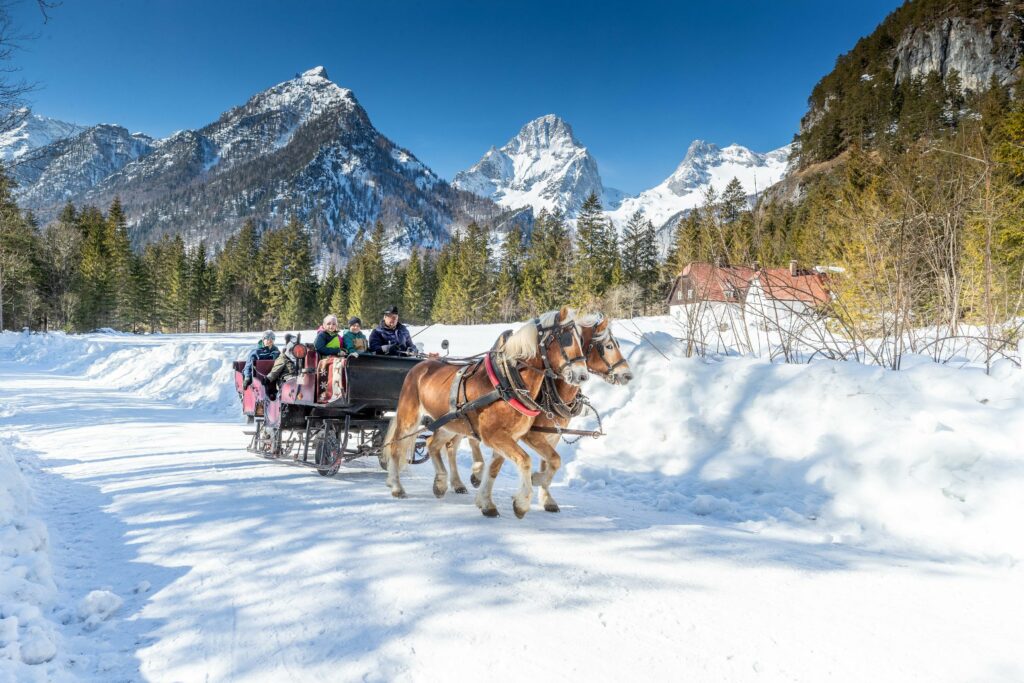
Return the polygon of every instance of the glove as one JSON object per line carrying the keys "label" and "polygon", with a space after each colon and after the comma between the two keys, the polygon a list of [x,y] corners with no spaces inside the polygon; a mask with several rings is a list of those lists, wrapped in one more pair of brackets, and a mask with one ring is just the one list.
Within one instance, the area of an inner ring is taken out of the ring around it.
{"label": "glove", "polygon": [[350,359],[351,358],[357,358],[359,357],[359,353],[357,352],[353,352],[349,354]]}
{"label": "glove", "polygon": [[252,383],[252,378],[250,377],[246,377],[243,381],[243,390],[247,389]]}
{"label": "glove", "polygon": [[390,344],[384,344],[386,345],[382,345],[381,349],[382,353],[387,354],[389,354],[392,347],[392,345]]}

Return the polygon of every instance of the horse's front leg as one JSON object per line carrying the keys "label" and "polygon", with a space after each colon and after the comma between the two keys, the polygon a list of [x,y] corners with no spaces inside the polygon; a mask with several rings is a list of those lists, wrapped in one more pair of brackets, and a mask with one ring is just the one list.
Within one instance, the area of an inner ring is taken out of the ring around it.
{"label": "horse's front leg", "polygon": [[552,437],[534,432],[526,435],[523,440],[540,455],[542,459],[539,472],[532,475],[532,482],[539,487],[538,499],[546,512],[559,512],[560,508],[550,492],[550,485],[561,464],[560,456],[552,443]]}
{"label": "horse's front leg", "polygon": [[[520,478],[520,490],[513,498],[513,510],[518,518],[524,517],[530,509],[532,494],[532,461],[528,453],[520,447],[514,438],[505,432],[490,437],[490,444],[494,450],[496,456],[499,451],[514,462],[519,472]],[[489,481],[493,481],[493,477],[489,477]]]}

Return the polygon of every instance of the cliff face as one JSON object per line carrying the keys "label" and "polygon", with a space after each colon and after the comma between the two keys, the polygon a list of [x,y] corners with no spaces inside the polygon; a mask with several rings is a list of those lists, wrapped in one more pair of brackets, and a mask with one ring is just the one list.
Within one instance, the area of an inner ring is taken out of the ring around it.
{"label": "cliff face", "polygon": [[923,77],[933,72],[937,73],[945,80],[954,70],[958,73],[963,89],[977,93],[988,87],[994,77],[999,84],[1008,85],[1016,83],[1023,50],[1020,27],[1024,20],[1011,11],[995,24],[986,24],[972,18],[962,17],[945,18],[929,26],[911,27],[905,31],[895,49],[892,64],[897,84],[915,77]]}

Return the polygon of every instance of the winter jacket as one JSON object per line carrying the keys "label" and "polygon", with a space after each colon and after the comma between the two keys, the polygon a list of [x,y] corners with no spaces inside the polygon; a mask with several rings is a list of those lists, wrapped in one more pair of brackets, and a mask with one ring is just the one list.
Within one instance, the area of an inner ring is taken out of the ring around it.
{"label": "winter jacket", "polygon": [[251,380],[255,362],[259,360],[274,360],[281,354],[276,346],[268,348],[263,346],[261,341],[255,349],[250,352],[243,370],[243,378]]}
{"label": "winter jacket", "polygon": [[354,333],[350,331],[346,331],[343,336],[343,344],[344,350],[348,353],[361,353],[368,351],[368,342],[367,338],[362,332]]}
{"label": "winter jacket", "polygon": [[267,375],[267,380],[272,383],[276,383],[282,380],[297,376],[299,368],[297,360],[294,356],[294,344],[286,348],[285,352],[279,355],[275,361],[271,370]]}
{"label": "winter jacket", "polygon": [[339,336],[336,332],[330,332],[322,328],[320,328],[314,343],[315,350],[320,357],[331,356],[338,356],[342,355],[341,340]]}
{"label": "winter jacket", "polygon": [[[416,349],[407,328],[399,322],[394,329],[388,329],[382,321],[371,333],[369,339],[369,349],[371,353],[386,355],[400,355],[405,352],[414,352]],[[390,346],[386,354],[383,348],[386,344]]]}

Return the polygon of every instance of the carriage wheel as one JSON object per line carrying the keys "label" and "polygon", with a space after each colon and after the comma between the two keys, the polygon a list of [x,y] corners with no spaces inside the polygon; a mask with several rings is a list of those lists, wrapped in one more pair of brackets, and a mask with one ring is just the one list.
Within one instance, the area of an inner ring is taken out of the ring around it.
{"label": "carriage wheel", "polygon": [[315,461],[318,473],[323,476],[331,476],[337,473],[341,463],[341,455],[339,446],[336,435],[331,428],[327,427],[324,431],[323,436],[317,440],[315,451]]}

